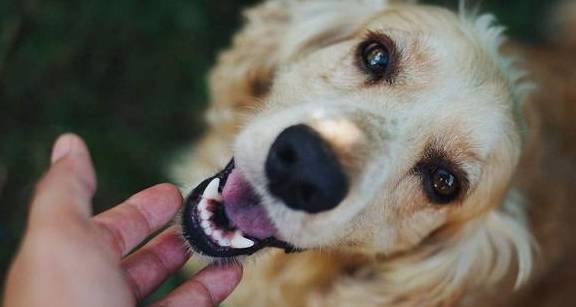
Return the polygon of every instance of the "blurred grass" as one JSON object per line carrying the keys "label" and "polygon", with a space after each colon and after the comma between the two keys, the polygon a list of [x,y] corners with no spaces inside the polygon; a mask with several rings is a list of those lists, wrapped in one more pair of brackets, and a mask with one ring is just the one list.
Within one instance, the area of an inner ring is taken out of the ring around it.
{"label": "blurred grass", "polygon": [[[96,196],[96,211],[101,211],[144,187],[167,180],[164,167],[175,150],[191,142],[202,130],[202,111],[207,101],[205,75],[214,60],[215,52],[227,45],[231,34],[240,25],[239,9],[257,1],[253,0],[181,0],[159,1],[137,0],[94,0],[72,1],[44,0],[0,0],[0,276],[4,276],[10,257],[14,254],[25,223],[26,206],[35,182],[47,165],[51,142],[60,132],[75,131],[86,139],[92,151],[99,178],[99,190]],[[542,39],[541,23],[551,2],[536,0],[521,0],[505,1],[484,1],[482,7],[496,12],[515,37],[535,43]],[[455,1],[431,0],[430,2],[455,7]],[[173,288],[180,279],[175,278],[164,289]]]}

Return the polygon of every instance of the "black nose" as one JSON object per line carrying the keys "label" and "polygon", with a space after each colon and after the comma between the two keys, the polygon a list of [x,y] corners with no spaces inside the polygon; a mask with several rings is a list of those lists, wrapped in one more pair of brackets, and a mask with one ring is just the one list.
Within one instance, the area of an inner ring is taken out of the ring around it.
{"label": "black nose", "polygon": [[344,198],[348,191],[348,180],[335,154],[328,145],[315,130],[305,125],[296,125],[287,128],[279,135],[271,147],[266,162],[265,169],[269,184],[268,188],[272,194],[280,199],[289,207],[296,210],[301,210],[311,213],[317,213],[335,208]]}

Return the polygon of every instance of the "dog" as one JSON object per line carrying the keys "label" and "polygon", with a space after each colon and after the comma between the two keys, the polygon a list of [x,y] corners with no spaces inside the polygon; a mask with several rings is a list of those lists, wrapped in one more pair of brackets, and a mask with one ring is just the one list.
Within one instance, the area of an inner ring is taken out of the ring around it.
{"label": "dog", "polygon": [[570,202],[575,193],[576,145],[572,144],[576,136],[571,120],[576,117],[574,81],[576,63],[567,47],[557,52],[511,44],[504,48],[503,29],[490,14],[480,14],[462,4],[458,12],[408,1],[366,0],[269,0],[246,11],[247,24],[235,37],[232,47],[221,55],[210,77],[211,106],[207,114],[209,132],[172,170],[179,182],[200,183],[189,192],[179,223],[190,250],[214,261],[245,261],[244,280],[229,302],[233,306],[567,306],[572,298],[570,282],[575,280],[576,270],[572,264],[575,248],[569,226],[576,214]]}

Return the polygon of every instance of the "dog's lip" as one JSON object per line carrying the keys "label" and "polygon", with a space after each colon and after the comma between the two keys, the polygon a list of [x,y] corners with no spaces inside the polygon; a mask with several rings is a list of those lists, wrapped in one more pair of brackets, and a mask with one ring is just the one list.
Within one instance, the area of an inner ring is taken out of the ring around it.
{"label": "dog's lip", "polygon": [[233,158],[225,169],[219,173],[206,179],[195,188],[188,196],[185,202],[181,224],[183,235],[194,251],[198,252],[207,256],[221,258],[250,255],[266,247],[274,247],[283,249],[287,252],[293,252],[299,250],[287,242],[280,240],[273,236],[264,239],[260,239],[244,234],[244,237],[250,240],[255,244],[246,248],[235,248],[227,246],[222,246],[216,242],[206,234],[201,225],[202,220],[198,212],[197,207],[202,199],[202,195],[208,186],[214,179],[219,178],[218,192],[221,193],[229,176],[235,167]]}

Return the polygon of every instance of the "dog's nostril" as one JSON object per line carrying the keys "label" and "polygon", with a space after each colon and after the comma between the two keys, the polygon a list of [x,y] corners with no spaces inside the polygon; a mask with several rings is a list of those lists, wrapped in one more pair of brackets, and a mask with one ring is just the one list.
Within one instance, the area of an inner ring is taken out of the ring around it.
{"label": "dog's nostril", "polygon": [[265,166],[270,193],[282,200],[288,207],[312,213],[316,213],[332,209],[342,201],[348,192],[348,180],[335,154],[330,147],[315,130],[305,125],[296,125],[285,129],[277,138],[271,147]]}

